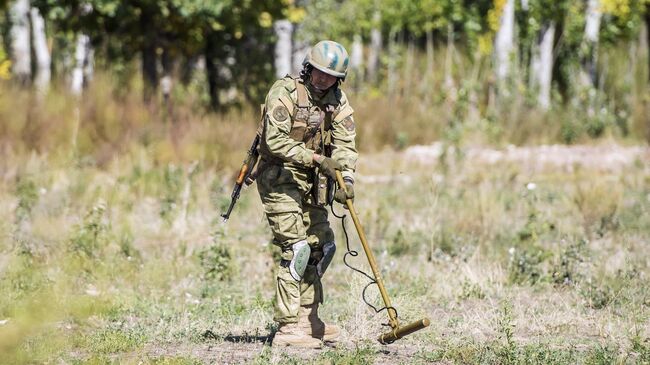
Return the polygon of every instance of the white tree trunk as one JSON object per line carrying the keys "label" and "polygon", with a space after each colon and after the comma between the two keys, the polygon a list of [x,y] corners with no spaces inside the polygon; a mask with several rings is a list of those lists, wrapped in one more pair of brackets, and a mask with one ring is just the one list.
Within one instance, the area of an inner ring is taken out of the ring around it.
{"label": "white tree trunk", "polygon": [[585,33],[585,39],[589,42],[598,43],[599,37],[599,32],[602,15],[600,4],[599,0],[589,0],[587,8],[586,20]]}
{"label": "white tree trunk", "polygon": [[375,83],[379,64],[379,58],[381,53],[382,45],[382,36],[381,31],[379,28],[379,24],[381,20],[381,14],[379,10],[376,10],[373,16],[373,23],[376,25],[371,29],[370,36],[370,48],[368,54],[367,72],[368,78],[371,82]]}
{"label": "white tree trunk", "polygon": [[303,62],[307,54],[310,50],[311,46],[310,42],[299,38],[298,35],[300,35],[302,26],[301,24],[298,24],[293,27],[292,41],[293,39],[292,50],[292,70],[293,74],[298,74],[303,68]]}
{"label": "white tree trunk", "polygon": [[534,88],[537,88],[538,94],[537,100],[540,107],[546,110],[550,107],[550,95],[552,78],[553,62],[553,47],[556,27],[555,22],[551,22],[549,25],[544,27],[540,33],[539,43],[533,53],[533,57],[531,63],[531,83]]}
{"label": "white tree trunk", "polygon": [[398,79],[397,74],[396,67],[398,55],[398,37],[399,31],[394,28],[389,34],[388,43],[388,51],[387,74],[388,94],[391,95],[394,93],[397,88]]}
{"label": "white tree trunk", "polygon": [[514,0],[507,0],[500,18],[500,25],[495,38],[495,51],[496,73],[497,79],[500,81],[504,81],[510,73],[510,59],[514,46],[514,23],[515,7]]}
{"label": "white tree trunk", "polygon": [[84,34],[78,34],[77,39],[75,53],[75,65],[72,73],[71,92],[75,95],[80,95],[82,92],[84,84],[84,70],[87,66],[90,50],[90,37]]}
{"label": "white tree trunk", "polygon": [[302,41],[296,41],[294,40],[292,60],[292,70],[293,74],[298,74],[303,68],[303,62],[308,52],[310,51],[311,47],[308,42]]}
{"label": "white tree trunk", "polygon": [[275,48],[275,62],[274,62],[277,78],[281,78],[288,74],[290,74],[292,70],[292,36],[293,26],[291,22],[285,19],[286,20],[279,20],[274,23],[274,29],[278,39]]}
{"label": "white tree trunk", "polygon": [[[447,41],[445,61],[445,88],[449,91],[453,91],[455,88],[453,77],[453,61],[454,45],[453,41],[454,35],[453,24],[449,23],[447,29]],[[452,94],[456,92],[454,91]]]}
{"label": "white tree trunk", "polygon": [[83,70],[84,80],[84,84],[87,85],[93,80],[94,74],[94,50],[90,41],[86,45],[86,56],[85,65]]}
{"label": "white tree trunk", "polygon": [[587,7],[586,16],[585,35],[584,40],[587,45],[587,53],[584,57],[583,64],[584,69],[581,75],[581,83],[586,86],[596,87],[597,77],[597,72],[596,68],[597,64],[597,57],[599,38],[599,33],[602,15],[602,13],[599,0],[589,0]]}
{"label": "white tree trunk", "polygon": [[350,58],[350,70],[357,75],[357,78],[362,78],[363,68],[363,48],[362,39],[359,34],[354,34],[353,41],[351,49]]}
{"label": "white tree trunk", "polygon": [[33,36],[33,45],[37,68],[35,80],[35,85],[39,94],[44,95],[48,91],[51,75],[51,58],[45,31],[45,23],[43,18],[37,8],[31,8],[31,16]]}
{"label": "white tree trunk", "polygon": [[29,16],[30,4],[29,0],[16,0],[10,9],[11,27],[10,33],[11,37],[12,61],[12,70],[17,79],[22,83],[27,83],[31,77],[31,56],[30,27]]}

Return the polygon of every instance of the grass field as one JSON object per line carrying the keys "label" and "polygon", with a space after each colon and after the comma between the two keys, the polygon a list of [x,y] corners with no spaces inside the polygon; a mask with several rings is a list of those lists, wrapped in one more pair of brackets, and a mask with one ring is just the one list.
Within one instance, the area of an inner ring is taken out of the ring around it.
{"label": "grass field", "polygon": [[[345,245],[339,220],[330,219],[337,232],[338,252],[324,280],[325,292],[324,317],[344,328],[340,346],[311,351],[277,351],[268,346],[272,332],[274,249],[268,242],[270,237],[255,188],[246,189],[229,222],[222,225],[219,215],[229,202],[232,177],[197,163],[175,165],[158,161],[152,147],[137,145],[98,166],[78,158],[43,154],[10,154],[0,164],[0,357],[3,363],[143,363],[170,364],[221,363],[422,364],[426,363],[569,364],[650,363],[650,150],[604,142],[597,145],[489,148],[440,144],[362,154],[359,164],[356,205],[401,320],[408,322],[426,316],[433,322],[429,328],[387,347],[379,345],[374,339],[385,330],[386,314],[376,314],[360,301],[365,279],[342,264]],[[361,250],[356,234],[348,218],[352,249]],[[363,253],[350,261],[368,270]],[[370,290],[369,299],[379,305],[378,292]]]}

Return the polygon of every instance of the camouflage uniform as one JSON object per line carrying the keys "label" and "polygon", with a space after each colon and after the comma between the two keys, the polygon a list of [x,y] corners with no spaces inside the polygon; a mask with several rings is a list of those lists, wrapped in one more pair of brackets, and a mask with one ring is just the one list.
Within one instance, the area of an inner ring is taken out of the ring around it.
{"label": "camouflage uniform", "polygon": [[[286,77],[274,84],[267,95],[260,153],[262,160],[257,181],[260,197],[273,234],[273,243],[281,248],[283,261],[278,267],[276,286],[276,302],[274,319],[280,323],[296,323],[300,307],[323,302],[323,291],[319,275],[315,265],[322,256],[323,245],[334,240],[334,235],[328,221],[328,214],[325,206],[316,202],[312,190],[317,169],[312,159],[314,153],[330,156],[343,166],[342,174],[346,180],[352,181],[357,159],[357,151],[355,145],[355,124],[352,115],[353,111],[344,92],[337,87],[330,88],[322,97],[302,84],[302,80]],[[284,263],[292,258],[292,245],[305,240],[311,248],[311,258],[301,281],[295,280]]]}

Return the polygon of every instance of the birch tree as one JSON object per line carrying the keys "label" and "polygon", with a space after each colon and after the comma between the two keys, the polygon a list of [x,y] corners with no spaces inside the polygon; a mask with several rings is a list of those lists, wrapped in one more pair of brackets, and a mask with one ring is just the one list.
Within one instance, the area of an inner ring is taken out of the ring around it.
{"label": "birch tree", "polygon": [[583,80],[583,84],[593,87],[597,87],[597,72],[596,68],[597,64],[597,52],[599,40],[600,27],[602,15],[600,4],[600,0],[588,0],[585,19],[586,19],[585,24],[583,64],[584,71]]}
{"label": "birch tree", "polygon": [[372,83],[376,82],[380,56],[382,48],[382,35],[380,27],[381,21],[381,14],[380,10],[375,10],[372,17],[372,27],[370,33],[370,45],[368,53],[367,72],[368,80]]}
{"label": "birch tree", "polygon": [[72,71],[71,84],[70,86],[72,94],[79,96],[82,92],[85,82],[84,71],[89,60],[90,40],[88,35],[82,33],[77,35],[74,59],[74,67]]}
{"label": "birch tree", "polygon": [[30,5],[29,0],[16,0],[10,10],[11,28],[10,33],[11,41],[12,71],[18,82],[24,85],[30,82],[31,78],[31,60],[30,23],[29,19]]}
{"label": "birch tree", "polygon": [[287,19],[283,19],[275,22],[273,26],[277,39],[275,47],[275,74],[277,78],[281,78],[292,72],[292,44],[293,24]]}
{"label": "birch tree", "polygon": [[31,20],[33,35],[33,47],[36,60],[36,70],[35,85],[39,94],[42,95],[46,94],[48,90],[51,76],[51,57],[47,42],[47,38],[45,30],[45,22],[38,8],[32,7],[30,11]]}
{"label": "birch tree", "polygon": [[506,0],[500,12],[499,28],[496,33],[494,51],[496,76],[498,81],[502,84],[511,72],[511,65],[510,61],[514,48],[514,33],[515,5],[514,0]]}
{"label": "birch tree", "polygon": [[551,88],[553,64],[553,49],[556,27],[555,21],[551,21],[543,26],[539,34],[539,42],[533,51],[530,69],[533,89],[537,89],[537,101],[539,106],[543,109],[549,109],[551,102]]}
{"label": "birch tree", "polygon": [[527,22],[529,30],[528,34],[532,34],[532,39],[528,38],[528,42],[532,43],[531,51],[532,52],[529,71],[530,88],[537,93],[537,103],[542,109],[546,110],[550,108],[551,104],[551,88],[554,64],[554,46],[556,35],[557,24],[561,22],[564,15],[564,7],[567,1],[561,0],[536,0],[525,5],[528,12],[528,17]]}
{"label": "birch tree", "polygon": [[358,87],[359,82],[363,80],[363,71],[364,73],[363,64],[363,46],[362,39],[360,34],[355,34],[353,38],[353,42],[351,47],[350,58],[350,73],[354,75],[355,87]]}

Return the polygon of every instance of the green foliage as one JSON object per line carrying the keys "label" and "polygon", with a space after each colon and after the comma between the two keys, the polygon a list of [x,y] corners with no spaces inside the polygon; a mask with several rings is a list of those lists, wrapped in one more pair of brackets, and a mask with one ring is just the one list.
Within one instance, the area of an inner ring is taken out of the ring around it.
{"label": "green foliage", "polygon": [[212,244],[202,250],[198,254],[200,265],[203,270],[202,278],[204,285],[202,296],[205,297],[213,295],[220,288],[220,282],[230,281],[235,273],[236,268],[232,251],[223,241],[224,233],[217,229],[213,234],[213,239]]}
{"label": "green foliage", "polygon": [[497,330],[501,337],[503,343],[501,349],[496,351],[504,364],[514,364],[518,354],[518,346],[514,339],[515,321],[512,312],[512,303],[506,301],[502,304],[500,316],[497,321]]}
{"label": "green foliage", "polygon": [[575,283],[581,279],[580,274],[579,265],[584,261],[587,241],[585,240],[577,240],[577,241],[568,245],[560,254],[551,270],[551,276],[552,280],[555,284],[570,285]]}
{"label": "green foliage", "polygon": [[163,190],[162,195],[160,211],[160,215],[167,223],[171,223],[178,203],[178,199],[183,186],[183,169],[173,165],[168,165],[163,173],[163,182],[162,186]]}
{"label": "green foliage", "polygon": [[544,273],[542,265],[550,256],[548,252],[538,247],[529,247],[531,248],[511,249],[510,258],[508,266],[508,282],[511,284],[535,284],[544,278]]}
{"label": "green foliage", "polygon": [[17,223],[30,218],[34,206],[37,204],[39,197],[36,184],[30,179],[26,177],[21,177],[16,184],[16,191],[15,193],[18,198],[18,204],[15,213]]}
{"label": "green foliage", "polygon": [[391,241],[388,246],[388,254],[395,256],[400,256],[412,251],[414,247],[417,247],[415,243],[408,241],[412,239],[410,235],[406,235],[403,230],[399,229],[393,237]]}
{"label": "green foliage", "polygon": [[108,243],[108,238],[109,226],[105,216],[106,210],[106,203],[102,201],[98,201],[86,215],[82,223],[78,224],[75,229],[69,242],[69,247],[71,251],[79,254],[85,257],[92,258],[97,258],[101,256],[104,248]]}
{"label": "green foliage", "polygon": [[369,365],[374,363],[374,359],[376,356],[376,352],[369,346],[363,346],[363,345],[351,351],[345,350],[330,350],[326,351],[319,356],[315,363],[318,364],[325,364],[358,365]]}
{"label": "green foliage", "polygon": [[610,304],[614,299],[614,293],[611,287],[604,283],[599,283],[589,280],[582,286],[580,290],[580,294],[585,298],[587,307],[595,309],[600,309],[604,308]]}
{"label": "green foliage", "polygon": [[486,295],[481,286],[477,283],[473,283],[467,280],[464,280],[461,286],[461,292],[459,296],[460,299],[484,299]]}
{"label": "green foliage", "polygon": [[91,336],[80,338],[81,343],[79,345],[89,349],[92,354],[97,355],[107,355],[126,352],[136,349],[144,343],[145,337],[141,334],[133,332],[111,329],[107,329],[93,334]]}
{"label": "green foliage", "polygon": [[204,363],[197,359],[191,357],[179,356],[173,357],[162,357],[153,359],[151,362],[154,365],[199,365]]}

